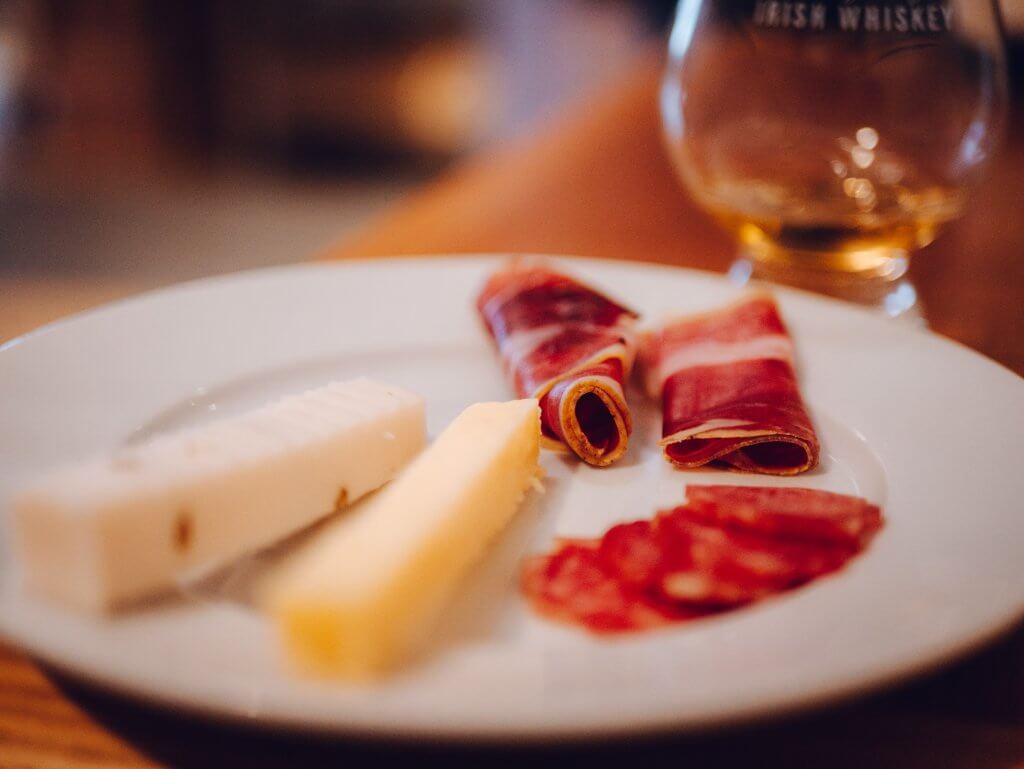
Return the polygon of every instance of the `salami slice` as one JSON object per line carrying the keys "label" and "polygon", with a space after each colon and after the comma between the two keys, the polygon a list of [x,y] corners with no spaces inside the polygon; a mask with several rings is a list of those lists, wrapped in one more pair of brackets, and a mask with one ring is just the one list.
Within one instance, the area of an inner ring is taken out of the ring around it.
{"label": "salami slice", "polygon": [[661,577],[658,588],[667,599],[695,606],[728,606],[748,603],[764,596],[800,585],[814,578],[839,569],[855,552],[852,548],[830,544],[784,540],[743,531],[731,530],[700,521],[687,506],[660,513],[656,521],[663,538],[676,540],[675,552],[688,552],[689,561],[670,562]]}
{"label": "salami slice", "polygon": [[663,406],[663,449],[667,459],[681,468],[694,468],[712,464],[730,469],[788,476],[812,469],[818,462],[819,443],[799,392],[793,364],[793,345],[771,296],[757,292],[728,307],[706,314],[672,321],[645,338],[641,351],[645,382],[651,397],[660,398]]}
{"label": "salami slice", "polygon": [[609,633],[653,628],[690,616],[694,613],[653,599],[640,588],[623,583],[605,569],[596,547],[570,543],[563,545],[552,554],[530,558],[524,563],[521,583],[523,591],[537,612],[552,619],[582,626],[595,633]]}
{"label": "salami slice", "polygon": [[861,498],[812,489],[689,484],[686,490],[687,504],[693,515],[708,521],[761,533],[802,540],[821,541],[856,547],[863,545],[882,525],[881,509]]}
{"label": "salami slice", "polygon": [[668,555],[666,544],[655,534],[653,521],[639,520],[614,526],[606,532],[596,545],[598,558],[603,568],[622,583],[644,590],[656,585],[664,572]]}
{"label": "salami slice", "polygon": [[540,401],[544,442],[550,448],[568,448],[591,465],[603,466],[612,463],[626,451],[632,424],[623,386],[630,373],[636,349],[634,328],[637,314],[574,279],[552,270],[540,262],[514,261],[489,278],[477,300],[478,311],[496,343],[519,397],[536,397]]}

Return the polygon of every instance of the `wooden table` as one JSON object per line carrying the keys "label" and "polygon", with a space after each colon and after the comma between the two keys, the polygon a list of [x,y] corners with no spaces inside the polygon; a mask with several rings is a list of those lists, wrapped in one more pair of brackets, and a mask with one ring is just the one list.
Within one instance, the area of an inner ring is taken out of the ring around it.
{"label": "wooden table", "polygon": [[[387,762],[419,766],[428,763],[516,766],[592,765],[814,767],[970,767],[974,769],[1024,767],[1024,630],[1020,630],[948,669],[894,691],[836,709],[783,722],[698,737],[668,737],[546,749],[509,746],[461,748],[312,740],[208,724],[99,694],[45,670],[14,651],[0,647],[0,769],[114,767],[320,767]],[[685,198],[672,176],[660,147],[655,102],[656,66],[645,61],[631,77],[518,144],[460,167],[326,256],[334,258],[397,254],[502,251],[560,252],[671,263],[722,271],[733,256],[733,244]],[[970,212],[917,260],[913,271],[935,329],[990,356],[1019,373],[1024,371],[1024,218],[1017,209],[1024,170],[1024,128],[1018,128]],[[0,297],[22,309],[0,318],[0,338],[81,305],[127,291],[127,287],[58,287],[55,293],[0,280]]]}

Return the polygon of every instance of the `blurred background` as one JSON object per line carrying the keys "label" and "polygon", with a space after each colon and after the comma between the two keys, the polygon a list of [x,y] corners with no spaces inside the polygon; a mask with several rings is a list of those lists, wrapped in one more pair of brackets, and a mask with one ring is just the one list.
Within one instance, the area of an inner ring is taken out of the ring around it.
{"label": "blurred background", "polygon": [[[179,0],[0,0],[0,314],[5,313],[3,292],[45,283],[51,292],[84,276],[109,283],[112,297],[122,281],[136,290],[197,276],[304,259],[342,237],[380,209],[466,155],[527,135],[546,119],[626,71],[640,54],[661,44],[674,0]],[[1004,0],[1015,86],[1020,82],[1024,0]]]}

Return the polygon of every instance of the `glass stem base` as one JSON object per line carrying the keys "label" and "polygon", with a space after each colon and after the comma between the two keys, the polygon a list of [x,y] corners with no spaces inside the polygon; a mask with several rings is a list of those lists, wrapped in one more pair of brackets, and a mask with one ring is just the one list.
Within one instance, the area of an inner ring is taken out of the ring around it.
{"label": "glass stem base", "polygon": [[923,309],[915,289],[907,274],[909,256],[905,251],[894,251],[885,261],[885,269],[860,272],[851,272],[826,269],[806,264],[800,258],[788,259],[773,258],[768,259],[749,251],[741,252],[729,270],[730,281],[743,286],[762,282],[780,284],[826,295],[874,309],[887,316],[920,325],[926,325]]}

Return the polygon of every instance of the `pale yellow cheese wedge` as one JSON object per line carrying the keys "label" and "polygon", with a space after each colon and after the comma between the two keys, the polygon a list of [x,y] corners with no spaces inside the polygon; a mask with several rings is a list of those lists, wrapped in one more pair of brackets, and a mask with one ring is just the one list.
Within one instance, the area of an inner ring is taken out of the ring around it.
{"label": "pale yellow cheese wedge", "polygon": [[468,407],[394,482],[347,519],[334,522],[265,582],[262,601],[276,622],[290,660],[303,672],[355,679],[371,678],[396,666],[426,639],[438,614],[466,570],[483,556],[488,546],[507,523],[538,476],[539,416],[536,399],[481,404]]}

